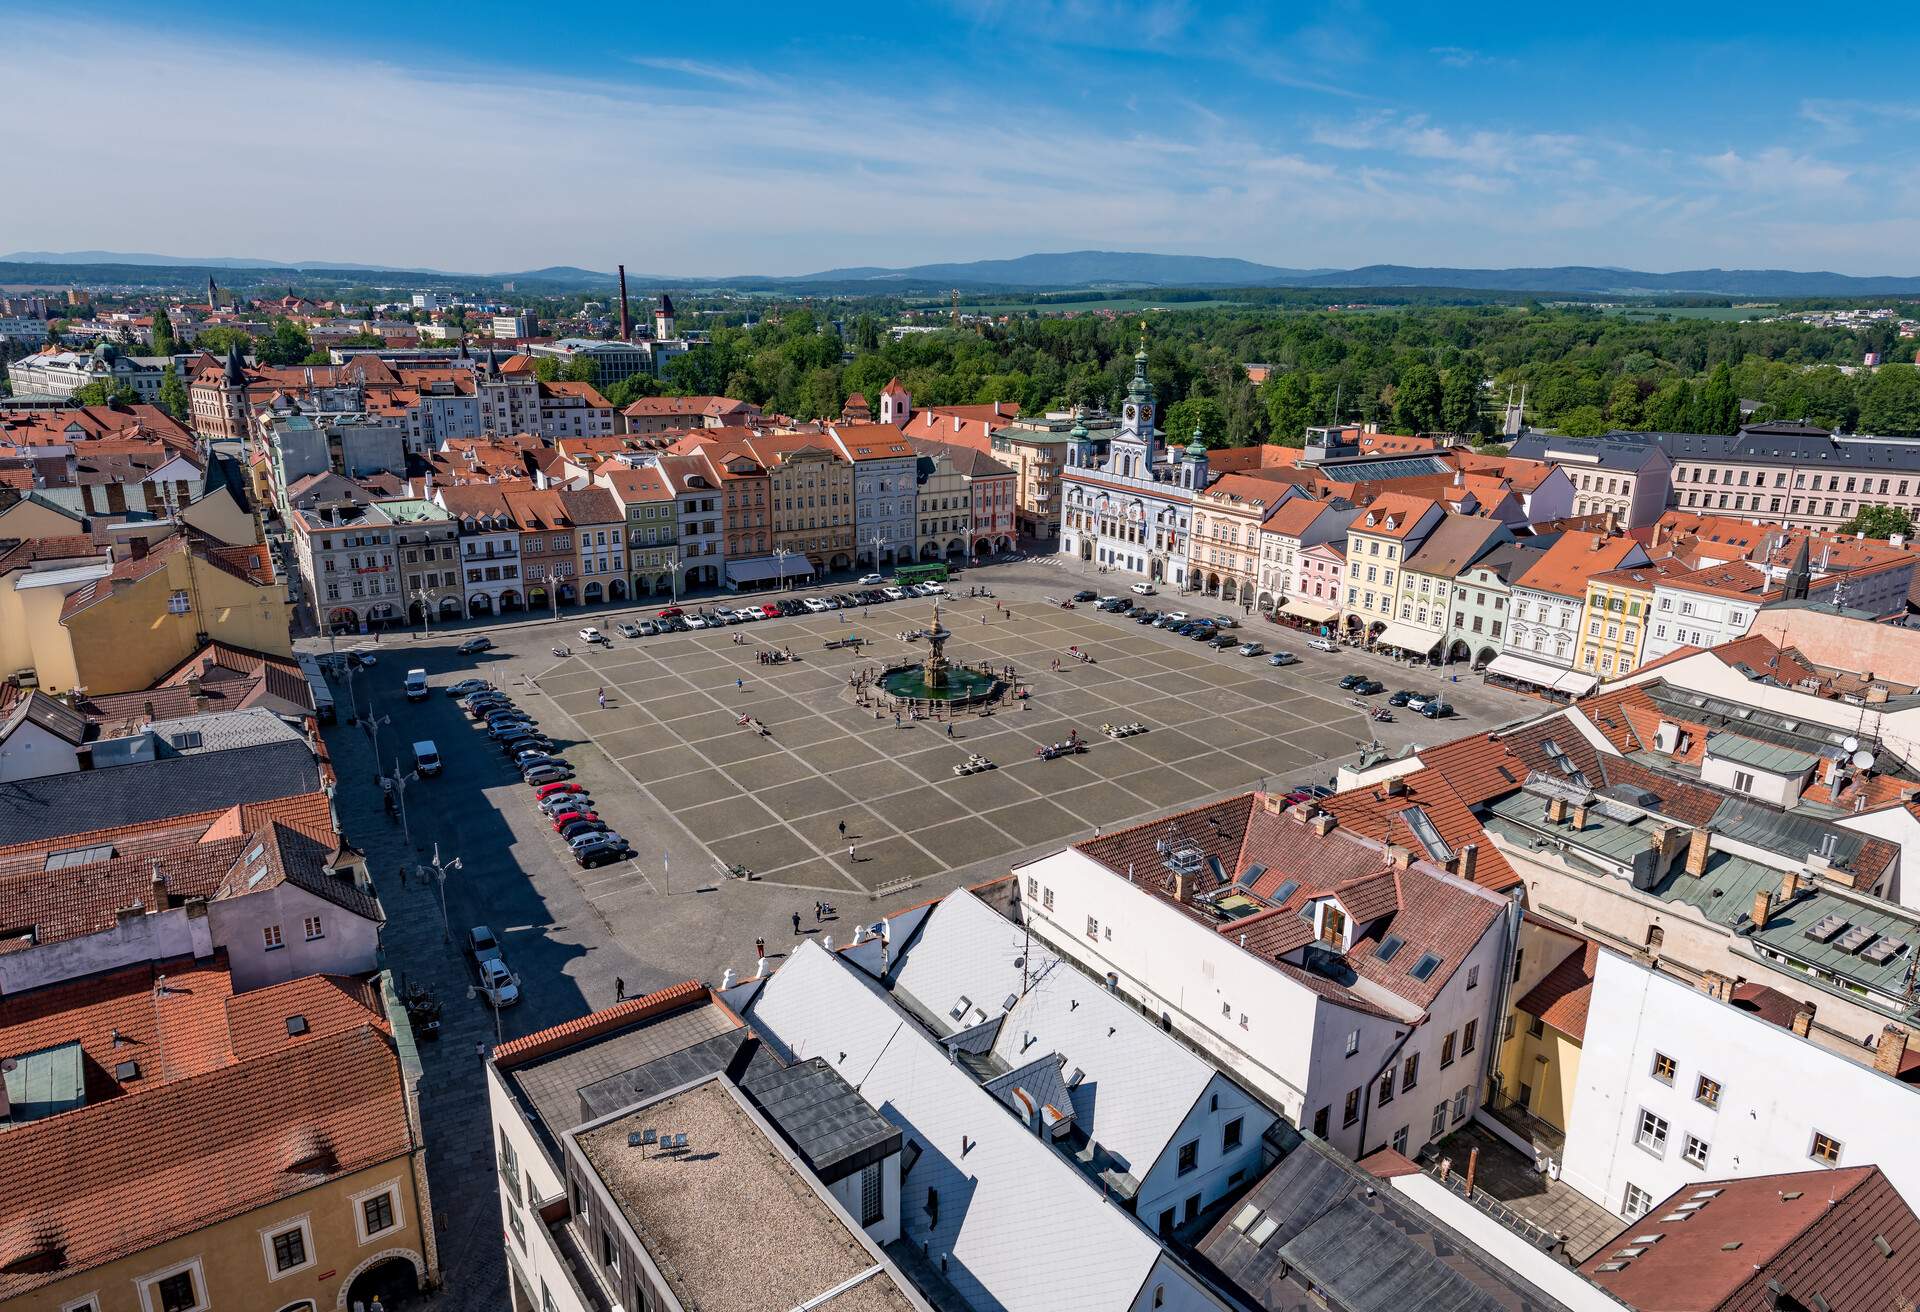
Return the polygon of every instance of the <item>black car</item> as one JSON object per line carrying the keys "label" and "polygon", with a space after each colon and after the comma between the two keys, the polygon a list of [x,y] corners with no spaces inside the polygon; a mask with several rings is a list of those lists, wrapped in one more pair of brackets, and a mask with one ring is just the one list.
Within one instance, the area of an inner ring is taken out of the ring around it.
{"label": "black car", "polygon": [[535,749],[545,752],[551,751],[555,745],[552,741],[543,735],[535,733],[529,733],[501,740],[501,748],[504,755],[511,760],[521,752],[531,749]]}
{"label": "black car", "polygon": [[563,839],[570,841],[583,833],[604,833],[609,831],[606,822],[596,819],[587,819],[583,817],[568,823],[557,831]]}
{"label": "black car", "polygon": [[1239,645],[1239,641],[1234,635],[1227,633],[1218,633],[1208,640],[1208,645],[1217,650],[1221,650]]}
{"label": "black car", "polygon": [[1446,718],[1454,715],[1454,710],[1451,705],[1436,698],[1426,701],[1417,712],[1425,717],[1432,719]]}
{"label": "black car", "polygon": [[1210,623],[1203,623],[1196,626],[1193,632],[1188,635],[1193,641],[1207,641],[1216,636],[1217,631],[1215,626]]}
{"label": "black car", "polygon": [[1339,688],[1350,690],[1368,680],[1364,674],[1350,673],[1341,677],[1338,684]]}
{"label": "black car", "polygon": [[1160,612],[1142,609],[1133,613],[1132,617],[1137,624],[1151,624],[1160,617]]}
{"label": "black car", "polygon": [[624,847],[617,843],[610,841],[604,843],[584,844],[572,849],[577,864],[584,869],[594,868],[617,862],[624,858]]}
{"label": "black car", "polygon": [[1388,704],[1393,707],[1403,707],[1419,694],[1410,690],[1403,689],[1395,691],[1388,700]]}
{"label": "black car", "polygon": [[1097,600],[1098,594],[1094,590],[1082,589],[1072,594],[1072,600],[1077,603],[1083,603]]}
{"label": "black car", "polygon": [[1364,696],[1369,696],[1379,694],[1385,690],[1385,685],[1378,681],[1369,679],[1365,679],[1354,685],[1351,690],[1357,694]]}

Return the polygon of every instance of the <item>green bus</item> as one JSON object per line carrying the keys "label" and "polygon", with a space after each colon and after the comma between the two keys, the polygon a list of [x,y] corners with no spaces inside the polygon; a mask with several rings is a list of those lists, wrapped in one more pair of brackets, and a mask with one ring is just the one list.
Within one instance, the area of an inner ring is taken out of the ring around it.
{"label": "green bus", "polygon": [[946,582],[949,577],[949,566],[943,562],[931,562],[923,564],[899,566],[894,573],[894,585],[904,587],[916,584],[931,582]]}

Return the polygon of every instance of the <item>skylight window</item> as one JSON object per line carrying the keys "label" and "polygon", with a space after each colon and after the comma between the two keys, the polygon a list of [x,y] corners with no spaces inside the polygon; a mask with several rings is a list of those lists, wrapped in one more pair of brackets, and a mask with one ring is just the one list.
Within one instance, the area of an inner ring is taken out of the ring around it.
{"label": "skylight window", "polygon": [[1274,1234],[1278,1228],[1278,1222],[1270,1215],[1261,1218],[1248,1233],[1248,1237],[1255,1246],[1263,1246]]}
{"label": "skylight window", "polygon": [[1285,903],[1300,887],[1298,880],[1288,879],[1281,884],[1270,896],[1270,901],[1277,905]]}
{"label": "skylight window", "polygon": [[285,1027],[289,1036],[297,1036],[305,1034],[309,1031],[309,1024],[307,1018],[303,1015],[290,1015],[285,1020]]}
{"label": "skylight window", "polygon": [[1261,1210],[1256,1204],[1247,1204],[1241,1208],[1232,1221],[1232,1227],[1238,1231],[1245,1233],[1261,1215]]}
{"label": "skylight window", "polygon": [[1442,962],[1441,957],[1429,952],[1422,955],[1410,972],[1412,978],[1419,981],[1427,981]]}
{"label": "skylight window", "polygon": [[1378,960],[1385,962],[1390,961],[1404,945],[1404,939],[1397,935],[1388,935],[1377,948],[1375,955]]}

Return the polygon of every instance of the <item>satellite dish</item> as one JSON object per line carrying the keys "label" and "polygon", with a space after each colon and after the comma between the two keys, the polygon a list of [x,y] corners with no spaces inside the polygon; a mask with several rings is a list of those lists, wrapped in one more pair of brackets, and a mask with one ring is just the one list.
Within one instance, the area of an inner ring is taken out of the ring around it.
{"label": "satellite dish", "polygon": [[1853,736],[1849,736],[1843,739],[1842,748],[1849,753],[1854,753],[1858,751],[1861,745],[1859,739]]}
{"label": "satellite dish", "polygon": [[1851,759],[1854,766],[1863,771],[1870,770],[1876,765],[1876,759],[1873,753],[1863,750],[1854,752]]}

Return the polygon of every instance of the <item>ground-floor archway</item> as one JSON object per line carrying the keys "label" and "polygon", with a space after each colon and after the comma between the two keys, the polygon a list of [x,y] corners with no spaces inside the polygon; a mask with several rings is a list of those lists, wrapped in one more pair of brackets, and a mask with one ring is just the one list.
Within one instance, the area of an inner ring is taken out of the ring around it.
{"label": "ground-floor archway", "polygon": [[558,598],[561,605],[574,605],[578,596],[577,592],[573,585],[568,583],[558,584]]}
{"label": "ground-floor archway", "polygon": [[686,570],[685,586],[689,588],[717,586],[719,579],[717,566],[701,565]]}
{"label": "ground-floor archway", "polygon": [[1239,600],[1238,587],[1237,581],[1229,577],[1222,580],[1220,594],[1222,601],[1233,602]]}
{"label": "ground-floor archway", "polygon": [[341,607],[330,611],[328,618],[328,625],[334,632],[357,632],[360,627],[360,616],[350,608]]}
{"label": "ground-floor archway", "polygon": [[587,604],[599,604],[603,599],[603,588],[597,581],[586,583],[584,590],[584,599]]}
{"label": "ground-floor archway", "polygon": [[1270,612],[1275,609],[1276,599],[1270,592],[1262,592],[1257,595],[1257,607],[1264,612]]}
{"label": "ground-floor archway", "polygon": [[955,538],[949,541],[946,547],[945,554],[949,560],[959,560],[964,559],[966,552],[966,546],[963,540]]}
{"label": "ground-floor archway", "polygon": [[989,555],[992,550],[992,544],[988,539],[982,538],[975,541],[972,548],[973,555],[977,558],[984,558]]}
{"label": "ground-floor archway", "polygon": [[938,561],[940,557],[940,551],[938,542],[926,542],[921,545],[918,558],[922,561]]}
{"label": "ground-floor archway", "polygon": [[1471,656],[1471,650],[1468,644],[1462,639],[1456,639],[1448,647],[1445,658],[1446,662],[1450,664],[1469,660]]}
{"label": "ground-floor archway", "polygon": [[472,617],[479,617],[493,614],[494,604],[491,598],[484,594],[477,594],[468,601],[468,614]]}
{"label": "ground-floor archway", "polygon": [[415,625],[422,623],[425,612],[424,604],[415,600],[409,604],[408,615],[408,624]]}
{"label": "ground-floor archway", "polygon": [[1165,577],[1165,562],[1161,559],[1157,557],[1150,559],[1148,572],[1150,580],[1157,582],[1164,581]]}
{"label": "ground-floor archway", "polygon": [[836,552],[829,561],[829,569],[836,572],[849,570],[852,566],[852,559],[845,552]]}
{"label": "ground-floor archway", "polygon": [[547,608],[550,604],[547,589],[541,586],[529,587],[527,598],[528,608],[535,609]]}
{"label": "ground-floor archway", "polygon": [[342,1284],[337,1306],[340,1310],[356,1307],[370,1307],[376,1297],[386,1309],[402,1307],[418,1293],[424,1274],[424,1264],[412,1250],[395,1248],[382,1251],[363,1261]]}
{"label": "ground-floor archway", "polygon": [[1349,636],[1357,638],[1364,632],[1365,626],[1361,617],[1357,615],[1347,615],[1344,624]]}
{"label": "ground-floor archway", "polygon": [[502,592],[499,599],[499,608],[501,612],[517,612],[523,608],[523,602],[519,593],[515,590],[509,589]]}
{"label": "ground-floor archway", "polygon": [[1497,650],[1489,646],[1483,646],[1476,654],[1474,660],[1474,669],[1483,669],[1497,657]]}
{"label": "ground-floor archway", "polygon": [[607,586],[607,593],[609,601],[618,602],[627,600],[627,586],[624,579],[613,579]]}
{"label": "ground-floor archway", "polygon": [[1080,558],[1084,561],[1091,561],[1093,558],[1093,549],[1091,541],[1083,536],[1080,542]]}
{"label": "ground-floor archway", "polygon": [[457,597],[441,597],[438,602],[439,616],[442,619],[458,618],[461,612],[461,603]]}

